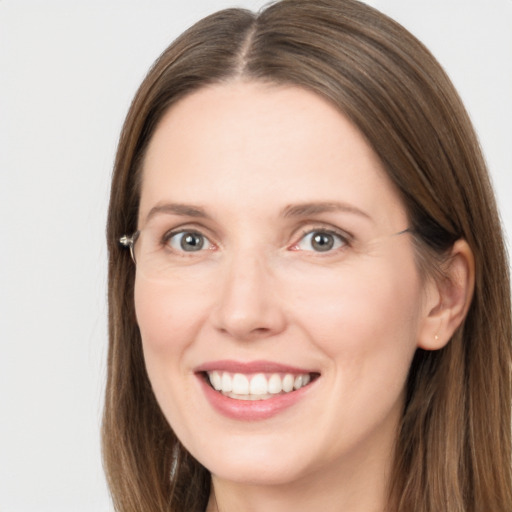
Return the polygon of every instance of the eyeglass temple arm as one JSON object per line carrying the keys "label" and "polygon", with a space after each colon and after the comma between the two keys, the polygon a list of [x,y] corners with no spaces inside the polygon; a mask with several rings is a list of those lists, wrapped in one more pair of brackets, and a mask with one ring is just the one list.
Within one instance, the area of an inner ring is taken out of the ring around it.
{"label": "eyeglass temple arm", "polygon": [[125,247],[129,248],[132,259],[135,263],[134,244],[138,236],[139,232],[137,232],[130,236],[126,235],[124,235],[119,239],[119,243],[124,247]]}

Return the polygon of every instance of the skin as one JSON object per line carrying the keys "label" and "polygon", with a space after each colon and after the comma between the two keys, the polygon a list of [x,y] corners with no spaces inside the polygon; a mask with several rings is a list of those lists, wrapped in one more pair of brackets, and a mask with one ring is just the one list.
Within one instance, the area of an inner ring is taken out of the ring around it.
{"label": "skin", "polygon": [[[447,293],[443,300],[439,287],[419,274],[410,233],[397,234],[408,227],[407,214],[399,196],[383,170],[380,162],[359,131],[327,101],[304,89],[239,81],[198,90],[168,110],[152,139],[144,162],[139,221],[144,236],[177,227],[205,234],[205,250],[184,253],[174,237],[175,248],[167,251],[165,278],[154,275],[138,260],[134,301],[149,376],[160,407],[182,443],[212,474],[214,493],[207,510],[268,512],[321,510],[355,512],[383,511],[385,505],[389,472],[409,366],[417,346],[440,348],[465,309],[458,308],[458,318],[440,314],[442,304],[460,303],[468,294],[464,291]],[[227,359],[241,361],[267,360],[314,371],[321,375],[295,405],[265,420],[241,421],[223,416],[208,403],[194,369],[203,363]],[[316,252],[305,233],[321,229],[348,232],[348,242],[335,238],[337,245],[332,251]],[[342,210],[282,215],[291,204],[343,202]],[[174,202],[203,209],[207,218],[161,211],[147,216],[153,208]],[[461,283],[466,283],[467,259],[457,257]]]}

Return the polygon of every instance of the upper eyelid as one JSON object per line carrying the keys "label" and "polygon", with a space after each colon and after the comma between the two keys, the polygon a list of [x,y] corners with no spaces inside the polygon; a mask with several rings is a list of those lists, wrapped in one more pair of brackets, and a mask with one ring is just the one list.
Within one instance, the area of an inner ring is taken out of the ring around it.
{"label": "upper eyelid", "polygon": [[197,223],[193,223],[187,222],[167,229],[163,229],[161,237],[163,238],[169,236],[175,235],[180,233],[187,232],[196,233],[204,236],[211,241],[212,238],[216,238],[215,234],[212,230],[207,227],[203,225],[197,225]]}
{"label": "upper eyelid", "polygon": [[200,229],[192,227],[184,226],[185,227],[181,227],[171,228],[164,231],[162,237],[171,237],[178,234],[185,233],[192,233],[199,234],[208,238],[208,236],[204,233],[202,229]]}
{"label": "upper eyelid", "polygon": [[351,243],[354,239],[354,235],[347,231],[341,228],[325,223],[312,223],[305,226],[301,226],[299,235],[301,238],[309,234],[317,231],[320,232],[325,232],[331,234],[336,235],[344,239],[347,243]]}
{"label": "upper eyelid", "polygon": [[184,234],[188,233],[202,236],[206,239],[211,243],[214,244],[212,240],[212,236],[199,229],[184,227],[186,228],[180,228],[170,229],[164,232],[161,238],[169,240],[170,239],[177,235]]}

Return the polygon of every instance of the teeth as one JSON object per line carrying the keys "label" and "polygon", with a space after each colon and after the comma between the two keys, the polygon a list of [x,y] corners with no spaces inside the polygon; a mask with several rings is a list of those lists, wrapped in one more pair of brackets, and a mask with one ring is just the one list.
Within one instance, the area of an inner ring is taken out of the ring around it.
{"label": "teeth", "polygon": [[232,382],[232,393],[239,395],[245,395],[249,394],[249,382],[248,378],[244,375],[237,372],[233,377]]}
{"label": "teeth", "polygon": [[310,382],[311,378],[309,374],[294,375],[290,374],[280,374],[276,373],[267,375],[260,373],[249,376],[244,374],[215,371],[207,372],[210,383],[214,389],[232,398],[243,400],[260,400],[270,398],[275,395],[282,393],[287,393],[305,386]]}
{"label": "teeth", "polygon": [[227,373],[223,373],[222,375],[221,382],[221,391],[226,392],[231,392],[232,390],[232,380],[231,376]]}
{"label": "teeth", "polygon": [[282,388],[284,392],[289,392],[293,390],[294,386],[294,378],[291,374],[286,374],[282,382]]}
{"label": "teeth", "polygon": [[250,384],[250,395],[264,395],[268,393],[268,387],[267,380],[264,374],[257,374],[252,377]]}
{"label": "teeth", "polygon": [[214,371],[209,375],[210,381],[214,389],[218,391],[222,389],[222,378],[219,373],[220,372]]}
{"label": "teeth", "polygon": [[273,374],[270,378],[268,382],[268,389],[269,393],[273,394],[277,394],[281,392],[282,390],[282,381],[281,377],[277,374]]}

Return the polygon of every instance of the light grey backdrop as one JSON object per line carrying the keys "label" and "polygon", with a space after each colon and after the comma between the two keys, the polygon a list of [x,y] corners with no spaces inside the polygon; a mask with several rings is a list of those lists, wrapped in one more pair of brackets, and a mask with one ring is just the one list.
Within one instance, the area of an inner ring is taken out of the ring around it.
{"label": "light grey backdrop", "polygon": [[[34,512],[109,511],[110,507],[100,461],[99,430],[106,357],[106,256],[104,244],[104,226],[112,161],[121,124],[133,94],[153,60],[182,30],[207,13],[231,5],[259,8],[265,0],[79,0],[0,0],[0,453],[0,512]],[[458,88],[476,125],[496,185],[506,229],[512,233],[512,204],[508,197],[512,191],[512,0],[374,0],[368,2],[391,15],[423,40],[445,67]]]}

